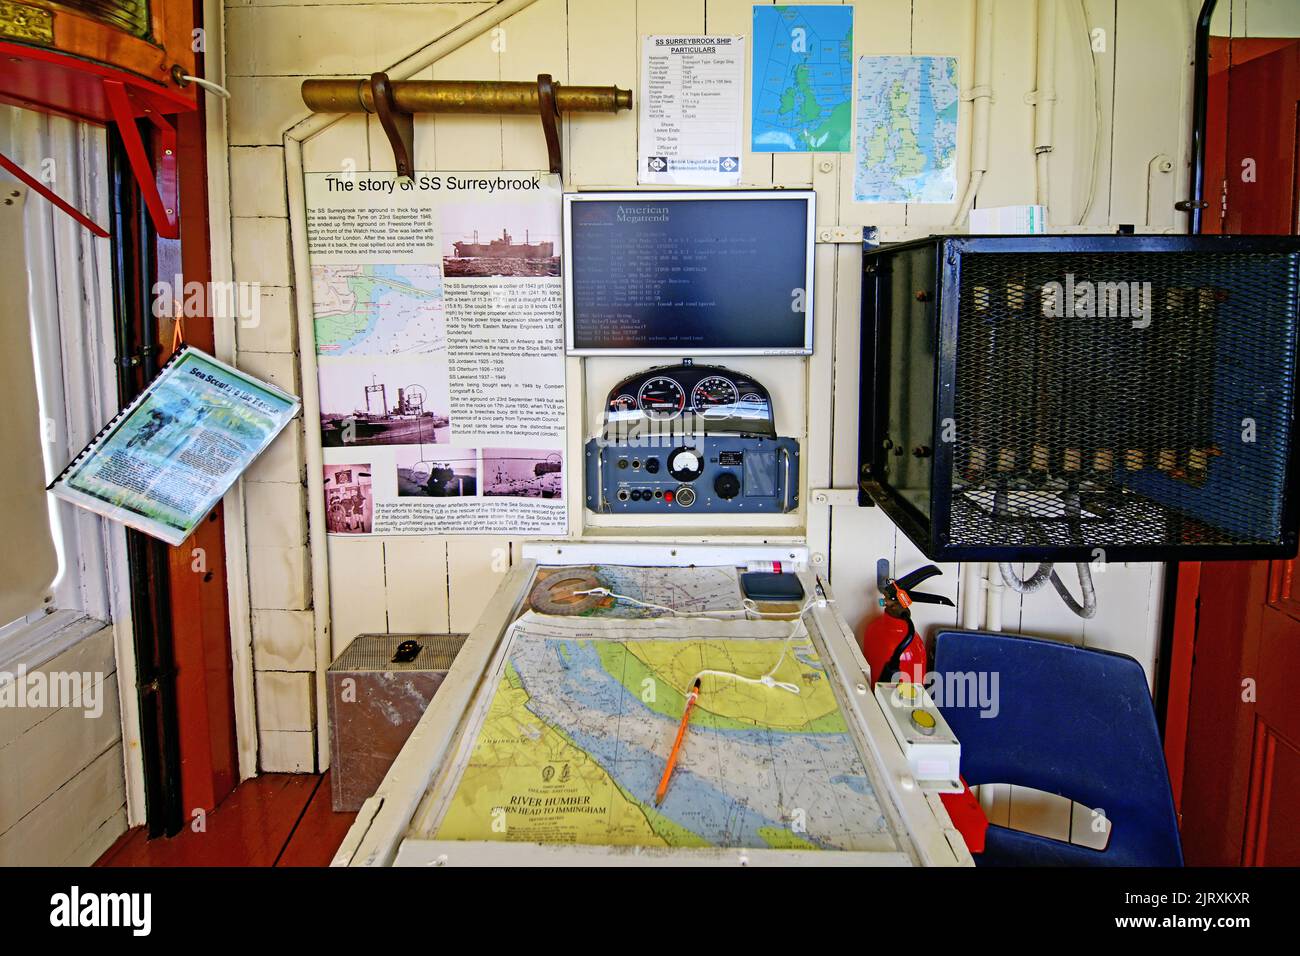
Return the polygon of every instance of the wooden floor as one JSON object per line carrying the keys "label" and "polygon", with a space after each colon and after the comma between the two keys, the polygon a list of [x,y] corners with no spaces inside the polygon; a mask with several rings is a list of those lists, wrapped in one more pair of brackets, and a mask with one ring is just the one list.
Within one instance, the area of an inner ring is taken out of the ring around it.
{"label": "wooden floor", "polygon": [[328,865],[355,817],[356,813],[334,813],[332,808],[328,773],[321,775],[297,774],[265,774],[242,783],[215,810],[207,814],[202,831],[190,827],[174,837],[148,840],[144,828],[129,829],[97,862],[98,866],[119,867],[142,866],[199,866],[304,867]]}

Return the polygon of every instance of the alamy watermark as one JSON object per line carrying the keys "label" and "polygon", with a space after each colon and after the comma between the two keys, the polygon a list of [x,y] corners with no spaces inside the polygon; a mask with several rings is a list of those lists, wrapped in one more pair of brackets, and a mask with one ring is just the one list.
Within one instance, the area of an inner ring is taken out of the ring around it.
{"label": "alamy watermark", "polygon": [[1076,280],[1073,273],[1067,273],[1064,283],[1053,281],[1045,283],[1042,288],[1042,315],[1056,318],[1129,318],[1134,329],[1145,329],[1151,324],[1152,304],[1152,285],[1149,281],[1139,282]]}
{"label": "alamy watermark", "polygon": [[94,672],[27,670],[26,665],[19,665],[15,672],[0,671],[0,709],[19,708],[82,708],[85,719],[95,719],[102,716],[104,708],[103,692],[105,684],[103,673]]}
{"label": "alamy watermark", "polygon": [[260,324],[261,312],[261,285],[256,282],[202,282],[195,280],[186,281],[178,273],[172,282],[158,281],[152,287],[152,313],[157,318],[184,318],[209,317],[214,320],[236,320],[245,329],[257,328]]}

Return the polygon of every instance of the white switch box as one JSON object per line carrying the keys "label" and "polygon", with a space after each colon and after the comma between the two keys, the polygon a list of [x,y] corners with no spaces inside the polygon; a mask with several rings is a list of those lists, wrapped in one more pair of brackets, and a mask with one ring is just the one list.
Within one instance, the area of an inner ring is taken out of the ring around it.
{"label": "white switch box", "polygon": [[893,733],[904,753],[911,773],[919,788],[926,791],[956,793],[962,792],[963,787],[960,781],[960,744],[938,708],[922,686],[906,682],[890,683],[879,682],[875,686],[875,694]]}

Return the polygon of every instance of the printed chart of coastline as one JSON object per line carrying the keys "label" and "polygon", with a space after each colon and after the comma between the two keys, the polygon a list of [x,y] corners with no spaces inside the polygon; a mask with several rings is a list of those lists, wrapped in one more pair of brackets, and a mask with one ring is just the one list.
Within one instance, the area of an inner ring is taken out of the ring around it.
{"label": "printed chart of coastline", "polygon": [[[514,624],[494,685],[467,732],[441,789],[443,801],[428,835],[438,839],[679,848],[706,847],[899,852],[899,843],[883,811],[818,653],[804,632],[789,640],[790,622],[556,618],[528,612]],[[797,685],[797,694],[712,673],[702,677],[701,691],[666,799],[657,808],[653,799],[691,687],[701,670],[760,677],[781,660],[773,679]]]}
{"label": "printed chart of coastline", "polygon": [[438,173],[400,179],[388,172],[307,176],[308,226],[327,532],[337,535],[396,534],[559,534],[567,529],[564,493],[565,404],[560,243],[561,192],[556,178],[530,173]]}

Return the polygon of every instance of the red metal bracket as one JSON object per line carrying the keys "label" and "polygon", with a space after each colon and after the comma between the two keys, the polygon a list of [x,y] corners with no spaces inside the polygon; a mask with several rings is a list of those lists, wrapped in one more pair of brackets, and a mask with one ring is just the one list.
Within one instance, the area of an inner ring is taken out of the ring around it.
{"label": "red metal bracket", "polygon": [[179,239],[178,198],[178,183],[176,167],[177,133],[171,122],[153,110],[146,110],[145,115],[160,131],[160,147],[156,171],[151,167],[147,152],[136,123],[136,114],[124,83],[106,78],[103,82],[105,97],[122,139],[130,166],[158,235],[167,239]]}
{"label": "red metal bracket", "polygon": [[31,189],[48,200],[58,208],[72,217],[95,235],[102,238],[108,238],[110,233],[81,211],[63,199],[42,183],[33,177],[20,166],[0,153],[0,166],[11,173]]}

